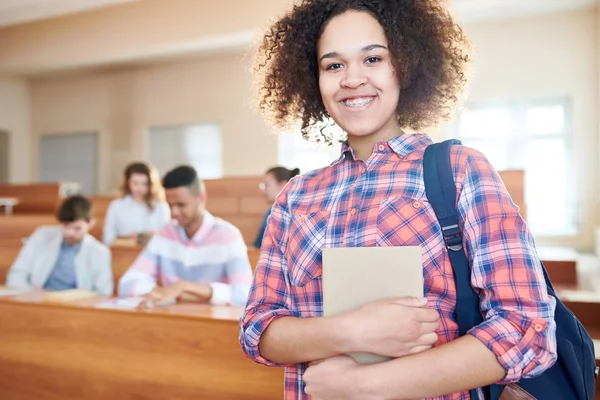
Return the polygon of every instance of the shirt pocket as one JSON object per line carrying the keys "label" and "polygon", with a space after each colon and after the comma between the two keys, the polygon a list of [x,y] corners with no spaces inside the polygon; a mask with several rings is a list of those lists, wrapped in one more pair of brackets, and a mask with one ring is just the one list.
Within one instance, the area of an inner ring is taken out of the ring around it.
{"label": "shirt pocket", "polygon": [[408,246],[421,245],[426,242],[439,233],[438,225],[435,219],[435,215],[429,202],[421,198],[399,197],[390,197],[381,201],[378,212],[377,222],[378,246]]}
{"label": "shirt pocket", "polygon": [[426,279],[426,285],[429,277],[440,274],[447,275],[446,261],[447,257],[440,227],[432,207],[426,199],[399,196],[387,198],[381,201],[378,211],[377,222],[377,246],[420,246],[423,255],[424,275]]}
{"label": "shirt pocket", "polygon": [[326,243],[327,228],[329,216],[329,211],[320,211],[306,214],[294,214],[291,219],[287,247],[286,258],[289,275],[292,285],[302,287],[322,276],[322,250]]}

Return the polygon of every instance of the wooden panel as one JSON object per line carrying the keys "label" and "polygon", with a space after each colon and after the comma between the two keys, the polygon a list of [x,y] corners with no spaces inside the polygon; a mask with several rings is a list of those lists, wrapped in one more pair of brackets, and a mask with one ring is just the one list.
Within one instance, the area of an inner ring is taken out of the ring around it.
{"label": "wooden panel", "polygon": [[253,271],[254,272],[256,268],[260,254],[260,250],[258,249],[249,249],[248,252],[249,261]]}
{"label": "wooden panel", "polygon": [[[600,334],[600,302],[596,301],[578,301],[562,300],[566,307],[571,310],[589,332],[593,331]],[[600,339],[600,335],[596,337],[596,338]]]}
{"label": "wooden panel", "polygon": [[103,230],[104,224],[104,220],[105,220],[103,216],[99,216],[95,217],[95,225],[90,229],[89,233],[98,240],[102,242]]}
{"label": "wooden panel", "polygon": [[577,274],[578,255],[576,251],[570,248],[560,247],[554,247],[538,246],[537,248],[538,254],[544,265],[553,284],[564,285],[577,285],[578,281]]}
{"label": "wooden panel", "polygon": [[209,196],[233,196],[237,197],[248,196],[254,196],[261,197],[261,192],[259,187],[262,177],[260,176],[250,176],[246,177],[236,177],[211,180],[206,180],[205,183],[207,190]]}
{"label": "wooden panel", "polygon": [[254,215],[264,217],[265,213],[272,206],[266,201],[264,196],[259,197],[255,196],[245,196],[241,198],[241,213],[247,215]]}
{"label": "wooden panel", "polygon": [[38,227],[42,225],[54,225],[58,223],[55,216],[51,214],[25,214],[23,215],[7,215],[9,216],[0,215],[0,240],[11,238],[14,239],[20,239],[29,236]]}
{"label": "wooden panel", "polygon": [[8,272],[12,264],[17,257],[21,247],[20,243],[15,243],[11,245],[3,243],[0,246],[0,285],[5,284]]}
{"label": "wooden panel", "polygon": [[95,216],[104,218],[111,202],[117,198],[116,196],[92,196],[88,198],[92,204],[94,213]]}
{"label": "wooden panel", "polygon": [[179,307],[180,312],[162,313],[106,310],[51,304],[22,303],[0,299],[0,398],[16,400],[25,399],[79,399],[94,400],[117,399],[209,399],[213,400],[260,399],[280,399],[283,392],[283,370],[257,365],[244,356],[238,343],[238,323],[236,318],[218,319],[209,315],[236,314],[232,310],[208,308],[208,312],[198,307]]}
{"label": "wooden panel", "polygon": [[209,191],[207,202],[207,208],[210,212],[216,216],[219,216],[229,214],[237,214],[240,212],[239,207],[239,200],[237,197],[229,196],[212,196]]}
{"label": "wooden panel", "polygon": [[524,189],[525,179],[523,170],[506,170],[504,171],[499,171],[499,174],[503,181],[513,201],[520,209],[520,213],[524,220],[526,217],[526,211]]}
{"label": "wooden panel", "polygon": [[118,287],[118,282],[127,270],[133,263],[137,257],[144,248],[140,246],[133,246],[129,247],[125,246],[111,246],[113,277],[116,291]]}

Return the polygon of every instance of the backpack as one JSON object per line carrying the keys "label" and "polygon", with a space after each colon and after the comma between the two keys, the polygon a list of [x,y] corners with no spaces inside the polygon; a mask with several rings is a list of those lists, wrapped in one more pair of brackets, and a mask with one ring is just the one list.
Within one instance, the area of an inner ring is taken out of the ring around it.
{"label": "backpack", "polygon": [[[438,219],[453,269],[457,293],[456,313],[460,336],[465,335],[469,329],[480,324],[484,320],[479,308],[479,297],[470,284],[471,271],[469,262],[463,249],[463,237],[460,229],[456,207],[457,197],[450,154],[451,145],[461,145],[460,141],[452,139],[441,143],[436,143],[427,147],[423,161],[423,171],[426,195]],[[537,377],[520,380],[517,385],[539,400],[561,399],[595,400],[595,379],[598,374],[595,360],[594,345],[591,338],[575,315],[560,301],[556,295],[544,266],[541,264],[549,295],[556,299],[555,315],[557,347],[557,360],[554,365]],[[486,399],[497,400],[505,386],[494,384],[483,389]],[[472,389],[471,398],[476,399],[476,390]]]}

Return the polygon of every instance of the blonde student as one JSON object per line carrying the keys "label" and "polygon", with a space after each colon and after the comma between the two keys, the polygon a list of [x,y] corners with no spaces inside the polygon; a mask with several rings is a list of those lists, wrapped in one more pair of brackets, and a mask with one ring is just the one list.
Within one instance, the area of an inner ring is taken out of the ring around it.
{"label": "blonde student", "polygon": [[[433,142],[426,134],[405,134],[407,128],[417,131],[445,116],[466,83],[465,69],[468,62],[468,40],[438,0],[303,0],[283,16],[265,34],[257,59],[261,79],[260,108],[276,126],[288,126],[298,119],[304,134],[316,134],[323,141],[333,140],[322,126],[332,121],[348,135],[338,158],[330,166],[293,178],[276,198],[263,240],[261,253],[240,327],[240,340],[243,350],[259,364],[285,366],[285,400],[362,399],[471,399],[469,390],[498,382],[511,382],[541,374],[556,361],[555,299],[549,296],[531,234],[497,174],[484,155],[468,147],[454,146],[451,155],[458,192],[457,204],[466,252],[472,265],[472,287],[478,292],[484,321],[460,338],[455,316],[457,301],[452,268],[436,217],[426,197],[422,172],[423,151]],[[337,317],[322,317],[322,248],[354,246],[421,246],[426,299],[399,298],[376,302]],[[394,358],[390,361],[361,366],[345,353],[366,352]]]}

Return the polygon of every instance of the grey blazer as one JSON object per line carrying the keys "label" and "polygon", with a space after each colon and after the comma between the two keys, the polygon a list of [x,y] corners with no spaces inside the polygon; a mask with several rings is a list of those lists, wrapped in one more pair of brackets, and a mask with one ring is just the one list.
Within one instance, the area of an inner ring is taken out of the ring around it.
{"label": "grey blazer", "polygon": [[[6,285],[13,287],[22,287],[43,288],[58,258],[63,237],[61,228],[57,226],[42,226],[37,229],[28,239],[8,272]],[[84,238],[80,249],[75,259],[75,268],[77,288],[84,290],[93,291],[103,296],[112,296],[114,288],[110,249],[90,235],[88,233]]]}

